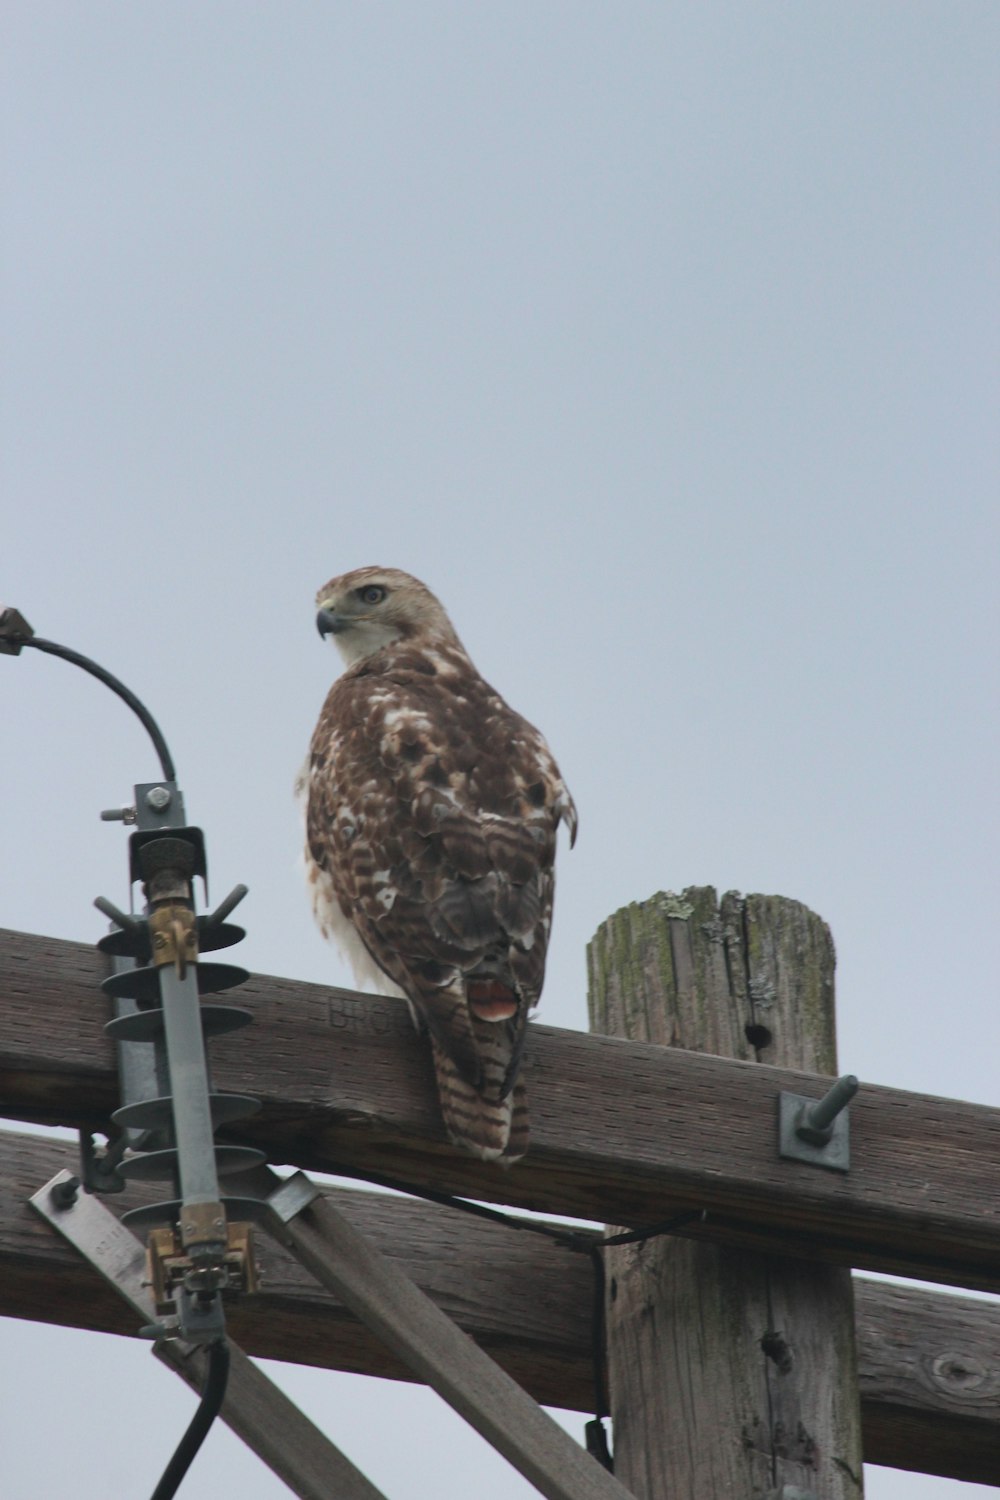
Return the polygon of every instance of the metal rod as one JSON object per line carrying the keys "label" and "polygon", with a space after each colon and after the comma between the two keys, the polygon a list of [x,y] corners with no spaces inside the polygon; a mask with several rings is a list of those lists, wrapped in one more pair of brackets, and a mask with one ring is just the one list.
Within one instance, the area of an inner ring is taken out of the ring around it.
{"label": "metal rod", "polygon": [[823,1097],[804,1112],[799,1129],[805,1129],[818,1134],[830,1131],[835,1119],[857,1094],[860,1080],[854,1075],[844,1075],[835,1082]]}
{"label": "metal rod", "polygon": [[248,887],[242,883],[235,886],[229,894],[205,920],[206,927],[214,927],[222,924],[230,914],[248,893]]}
{"label": "metal rod", "polygon": [[[179,1154],[180,1192],[184,1207],[218,1204],[219,1196],[207,1071],[200,1015],[196,966],[190,966],[182,980],[174,967],[168,963],[160,968],[159,974],[173,1109],[175,1143]],[[220,1218],[213,1239],[222,1244],[226,1236],[225,1221]],[[182,1214],[182,1238],[187,1246],[192,1235],[185,1230]]]}
{"label": "metal rod", "polygon": [[93,905],[119,927],[130,934],[139,934],[142,929],[142,922],[133,916],[122,911],[106,897],[100,896],[93,900]]}

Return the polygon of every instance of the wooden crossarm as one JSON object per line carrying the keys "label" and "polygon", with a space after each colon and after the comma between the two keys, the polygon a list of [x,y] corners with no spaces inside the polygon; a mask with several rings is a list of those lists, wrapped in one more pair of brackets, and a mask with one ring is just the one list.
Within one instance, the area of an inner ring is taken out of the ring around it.
{"label": "wooden crossarm", "polygon": [[[642,1226],[689,1208],[705,1208],[709,1219],[687,1232],[721,1242],[989,1290],[1000,1290],[1000,1110],[865,1084],[851,1108],[853,1162],[847,1176],[778,1158],[775,1119],[779,1089],[820,1096],[829,1081],[812,1075],[540,1026],[531,1027],[526,1073],[532,1100],[532,1148],[526,1160],[509,1170],[463,1156],[447,1145],[438,1114],[427,1047],[414,1033],[402,1001],[256,975],[232,997],[255,1011],[258,1024],[212,1043],[216,1087],[261,1096],[263,1113],[241,1125],[239,1138],[265,1149],[271,1161],[331,1172],[382,1173],[472,1197],[602,1222]],[[113,1046],[100,1030],[109,1006],[99,989],[105,960],[85,945],[6,931],[0,932],[0,1115],[63,1125],[103,1123],[118,1101]]]}
{"label": "wooden crossarm", "polygon": [[[410,1276],[539,1402],[592,1412],[591,1323],[592,1277],[588,1258],[532,1236],[475,1220],[452,1210],[367,1192],[332,1188],[341,1211]],[[1000,1441],[1000,1304],[855,1278],[856,1320],[865,1461],[983,1483],[993,1482]],[[28,1197],[61,1168],[75,1166],[74,1146],[23,1133],[0,1132],[0,1314],[134,1336],[139,1324],[125,1304],[98,1280],[87,1263],[28,1208]],[[264,1277],[261,1292],[226,1311],[231,1333],[250,1354],[405,1380],[413,1378],[407,1368],[278,1246],[262,1236],[259,1251]],[[121,1199],[107,1200],[117,1208],[147,1200],[158,1191],[135,1186]]]}

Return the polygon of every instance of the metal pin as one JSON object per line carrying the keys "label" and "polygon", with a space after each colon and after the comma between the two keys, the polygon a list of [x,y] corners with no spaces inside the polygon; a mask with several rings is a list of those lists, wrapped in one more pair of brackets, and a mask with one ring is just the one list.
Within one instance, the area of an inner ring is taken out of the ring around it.
{"label": "metal pin", "polygon": [[822,1099],[803,1109],[796,1127],[796,1134],[803,1140],[814,1146],[825,1145],[832,1139],[834,1120],[858,1093],[859,1081],[855,1075],[844,1075],[835,1082]]}
{"label": "metal pin", "polygon": [[107,898],[102,896],[94,899],[93,905],[121,929],[131,933],[137,933],[142,930],[143,924],[140,920],[122,911]]}
{"label": "metal pin", "polygon": [[173,1316],[167,1316],[163,1320],[143,1325],[136,1331],[139,1337],[153,1341],[174,1340],[180,1338],[180,1332],[177,1318]]}
{"label": "metal pin", "polygon": [[248,893],[248,886],[239,883],[206,919],[204,925],[209,928],[221,925],[229,915]]}
{"label": "metal pin", "polygon": [[136,808],[130,805],[125,807],[106,809],[101,812],[100,819],[105,822],[120,821],[128,825],[134,824],[137,820]]}

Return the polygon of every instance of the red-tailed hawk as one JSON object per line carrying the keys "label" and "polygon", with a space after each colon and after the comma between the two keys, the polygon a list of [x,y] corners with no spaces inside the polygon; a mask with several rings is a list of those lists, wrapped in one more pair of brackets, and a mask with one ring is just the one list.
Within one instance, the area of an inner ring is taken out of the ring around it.
{"label": "red-tailed hawk", "polygon": [[401,992],[429,1031],[443,1117],[450,1139],[479,1156],[509,1162],[525,1153],[529,1126],[524,1084],[518,1077],[528,1015],[541,993],[553,907],[556,831],[563,819],[575,839],[576,809],[543,737],[482,680],[438,600],[419,580],[399,570],[368,566],[335,578],[319,591],[317,625],[321,636],[332,636],[347,664],[324,703],[298,787],[306,801],[306,867],[317,922],[351,959],[358,981]]}

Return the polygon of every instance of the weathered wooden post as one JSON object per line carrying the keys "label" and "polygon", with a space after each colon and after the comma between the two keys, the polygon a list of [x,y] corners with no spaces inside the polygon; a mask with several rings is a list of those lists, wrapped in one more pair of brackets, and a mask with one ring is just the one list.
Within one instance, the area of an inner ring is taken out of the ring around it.
{"label": "weathered wooden post", "polygon": [[[858,1500],[862,1493],[861,1438],[850,1270],[667,1238],[605,1250],[609,1375],[616,1477],[641,1500],[806,1500]],[[727,894],[719,904],[713,888],[693,888],[626,907],[602,924],[588,950],[591,1029],[596,1032],[830,1075],[836,1074],[833,943],[825,923],[799,903],[783,898]]]}

